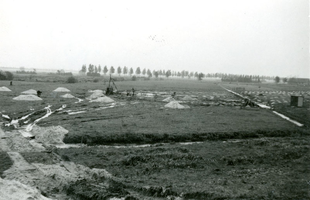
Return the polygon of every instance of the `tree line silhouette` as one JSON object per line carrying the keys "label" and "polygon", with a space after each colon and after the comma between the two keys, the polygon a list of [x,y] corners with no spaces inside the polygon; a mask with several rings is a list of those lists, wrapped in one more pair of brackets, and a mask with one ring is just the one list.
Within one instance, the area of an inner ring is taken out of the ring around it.
{"label": "tree line silhouette", "polygon": [[220,78],[224,82],[261,82],[261,80],[274,80],[274,77],[270,76],[248,75],[241,75],[221,73],[209,73],[205,74],[201,72],[192,72],[184,70],[180,71],[166,70],[152,70],[144,68],[142,70],[139,66],[135,69],[131,67],[129,68],[125,66],[123,67],[118,66],[116,69],[114,66],[106,67],[108,66],[101,67],[101,65],[95,66],[97,65],[89,64],[88,67],[85,63],[81,68],[80,73],[85,74],[88,76],[98,76],[102,73],[105,75],[109,74],[127,75],[132,76],[134,75],[139,76],[156,77],[154,78],[163,77],[169,78],[170,77],[193,78],[200,80],[205,77],[212,78]]}

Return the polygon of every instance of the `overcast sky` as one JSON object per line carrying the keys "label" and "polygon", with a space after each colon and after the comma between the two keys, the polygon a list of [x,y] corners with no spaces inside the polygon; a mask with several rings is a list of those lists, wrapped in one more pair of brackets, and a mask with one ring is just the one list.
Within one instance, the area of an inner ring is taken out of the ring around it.
{"label": "overcast sky", "polygon": [[0,0],[0,67],[15,67],[56,69],[72,70],[80,70],[83,64],[104,65],[117,67],[121,66],[147,68],[152,70],[163,69],[196,71],[206,73],[221,72],[225,73],[282,76],[310,77],[309,60],[309,0],[243,0],[165,1],[137,1],[133,0],[121,1],[83,1],[55,0],[51,1],[15,0]]}

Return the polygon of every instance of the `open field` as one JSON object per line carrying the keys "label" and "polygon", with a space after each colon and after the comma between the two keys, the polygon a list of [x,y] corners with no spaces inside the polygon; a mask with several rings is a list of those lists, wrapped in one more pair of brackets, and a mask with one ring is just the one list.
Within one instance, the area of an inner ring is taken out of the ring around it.
{"label": "open field", "polygon": [[[310,173],[308,165],[310,160],[309,153],[309,137],[287,137],[283,138],[267,138],[203,142],[203,143],[183,145],[178,144],[156,145],[152,147],[140,148],[87,147],[78,149],[62,149],[57,152],[61,155],[66,156],[72,161],[94,168],[102,168],[106,169],[122,181],[128,189],[133,189],[137,191],[142,191],[146,186],[157,188],[164,187],[172,194],[179,196],[180,195],[187,199],[307,199],[309,196],[309,185]],[[149,191],[150,195],[157,195],[155,188],[153,192]],[[162,196],[169,195],[168,191],[166,194],[157,193],[158,196]]]}
{"label": "open field", "polygon": [[[275,199],[310,199],[309,187],[310,175],[308,166],[310,162],[309,151],[310,146],[309,113],[310,88],[304,87],[265,83],[259,84],[232,84],[209,81],[186,80],[178,79],[138,81],[116,81],[118,91],[136,90],[135,96],[131,97],[121,94],[110,96],[115,102],[111,103],[91,102],[85,98],[91,95],[90,90],[105,89],[108,84],[103,82],[83,81],[73,84],[56,81],[44,82],[45,75],[38,81],[14,81],[13,86],[8,86],[8,82],[0,81],[0,86],[7,86],[13,92],[0,92],[0,112],[12,118],[20,120],[19,127],[5,126],[9,121],[0,117],[2,123],[1,158],[6,161],[0,164],[0,173],[3,179],[13,179],[14,175],[8,172],[15,155],[6,152],[19,152],[26,161],[22,162],[44,171],[49,165],[62,171],[64,167],[74,174],[78,173],[85,179],[63,178],[63,183],[57,186],[57,177],[63,177],[64,172],[47,172],[49,179],[44,181],[52,183],[38,187],[42,194],[50,198],[63,199],[70,197],[74,199],[107,199],[113,197],[132,199]],[[223,89],[221,85],[229,89],[236,87],[245,87],[243,95],[262,103],[273,100],[274,109],[304,124],[303,128],[299,127],[273,114],[271,110],[254,107],[241,107],[243,101]],[[42,91],[42,101],[32,102],[11,100],[29,88]],[[54,135],[67,144],[77,145],[81,148],[57,148],[56,143],[46,143],[50,138],[44,139],[40,132]],[[289,107],[289,94],[302,93],[306,100],[303,108]],[[180,105],[188,105],[189,109],[176,109],[166,108],[164,100],[174,92]],[[58,87],[67,87],[76,98],[72,99],[61,98],[59,93],[52,92]],[[28,133],[35,135],[34,139],[26,139],[19,134],[31,123],[36,123],[35,128]],[[98,169],[106,169],[110,176],[101,171],[104,175],[88,176]],[[39,172],[32,173],[34,186],[42,183],[35,178]],[[52,113],[45,118],[48,106]],[[25,120],[20,119],[28,114],[32,114]],[[193,99],[189,101],[182,99],[187,96]],[[57,134],[58,129],[64,137]],[[81,169],[76,171],[74,165]]]}

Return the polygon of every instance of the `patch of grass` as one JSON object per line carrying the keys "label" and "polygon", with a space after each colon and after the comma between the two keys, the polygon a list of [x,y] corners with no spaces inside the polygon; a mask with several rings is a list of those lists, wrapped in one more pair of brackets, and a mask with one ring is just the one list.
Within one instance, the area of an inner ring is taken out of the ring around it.
{"label": "patch of grass", "polygon": [[161,109],[164,103],[158,102],[151,102],[147,103],[121,106],[103,111],[97,111],[84,113],[80,115],[65,116],[65,120],[57,120],[60,116],[52,115],[49,120],[55,125],[61,125],[69,131],[64,140],[67,143],[84,143],[89,145],[119,143],[141,143],[171,142],[192,141],[215,140],[220,140],[232,138],[254,138],[263,136],[276,137],[288,136],[296,133],[300,134],[306,132],[302,129],[294,125],[266,110],[258,109],[235,109],[232,107],[221,107],[217,106],[201,107],[193,107],[188,110],[179,110]]}
{"label": "patch of grass", "polygon": [[133,189],[148,196],[158,197],[162,195],[165,196],[162,191],[168,190],[170,194],[177,196],[181,195],[185,198],[202,199],[306,199],[310,196],[308,182],[310,179],[310,171],[307,166],[309,162],[310,139],[309,136],[293,136],[295,137],[275,138],[239,139],[235,140],[219,141],[210,141],[198,144],[187,145],[173,144],[169,144],[143,148],[123,148],[119,149],[113,148],[91,147],[87,147],[80,149],[63,149],[59,150],[60,155],[67,155],[71,161],[91,167],[104,168],[114,175],[120,181],[125,184],[125,187]]}
{"label": "patch of grass", "polygon": [[108,199],[112,197],[121,197],[125,196],[130,193],[127,191],[122,183],[115,181],[111,179],[108,179],[103,182],[99,183],[82,180],[77,181],[66,187],[65,190],[67,194],[75,199],[83,199],[87,200],[96,199]]}

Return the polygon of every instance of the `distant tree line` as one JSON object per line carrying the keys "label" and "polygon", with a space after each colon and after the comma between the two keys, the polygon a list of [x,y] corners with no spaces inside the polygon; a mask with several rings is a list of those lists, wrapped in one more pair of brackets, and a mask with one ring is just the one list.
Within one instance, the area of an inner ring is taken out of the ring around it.
{"label": "distant tree line", "polygon": [[224,74],[223,76],[222,74],[221,81],[226,82],[259,82],[257,83],[261,82],[261,80],[259,76],[255,75],[242,75],[228,74]]}
{"label": "distant tree line", "polygon": [[57,70],[57,74],[59,75],[72,76],[73,75],[72,72],[66,72],[63,70]]}
{"label": "distant tree line", "polygon": [[142,76],[153,77],[157,78],[160,77],[167,77],[165,78],[173,77],[190,78],[195,77],[199,80],[201,80],[204,76],[205,78],[205,74],[197,72],[191,72],[183,70],[183,71],[161,70],[152,70],[144,68],[142,70],[139,66],[135,69],[131,67],[131,68],[126,67],[126,66],[122,67],[118,66],[117,68],[114,68],[114,66],[109,67],[105,66],[102,68],[99,64],[98,66],[90,64],[89,64],[88,68],[85,63],[79,72],[88,76],[100,76],[101,72],[105,75],[110,74],[118,74],[119,76],[124,75],[134,76],[134,75],[138,76]]}
{"label": "distant tree line", "polygon": [[12,73],[8,71],[1,71],[0,69],[0,80],[13,80],[14,77]]}
{"label": "distant tree line", "polygon": [[33,69],[33,71],[25,71],[25,68],[24,67],[20,67],[20,70],[15,72],[18,74],[36,74],[36,69]]}

